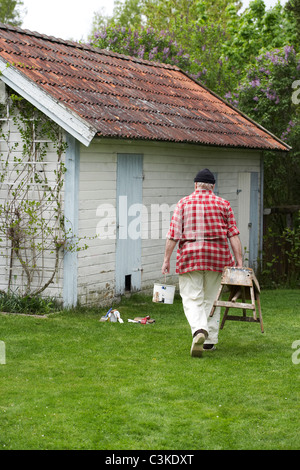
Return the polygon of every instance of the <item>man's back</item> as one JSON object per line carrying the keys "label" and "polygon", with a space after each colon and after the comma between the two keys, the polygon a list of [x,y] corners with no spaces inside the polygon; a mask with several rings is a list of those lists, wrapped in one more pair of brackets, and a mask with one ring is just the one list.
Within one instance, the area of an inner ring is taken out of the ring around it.
{"label": "man's back", "polygon": [[179,245],[177,253],[177,261],[176,272],[181,273],[196,270],[206,270],[222,272],[224,265],[230,266],[234,266],[234,259],[229,249],[227,239],[235,235],[239,235],[234,215],[229,202],[222,198],[215,195],[212,191],[204,189],[196,189],[193,193],[185,197],[179,201],[174,212],[167,237],[175,240],[179,240]]}

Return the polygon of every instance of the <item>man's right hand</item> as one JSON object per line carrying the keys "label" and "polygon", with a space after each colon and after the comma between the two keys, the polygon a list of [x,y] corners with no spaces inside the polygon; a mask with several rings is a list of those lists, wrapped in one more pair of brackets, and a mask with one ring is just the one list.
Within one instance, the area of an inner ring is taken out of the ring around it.
{"label": "man's right hand", "polygon": [[162,266],[162,274],[164,275],[169,273],[170,271],[170,261],[164,261],[163,265]]}

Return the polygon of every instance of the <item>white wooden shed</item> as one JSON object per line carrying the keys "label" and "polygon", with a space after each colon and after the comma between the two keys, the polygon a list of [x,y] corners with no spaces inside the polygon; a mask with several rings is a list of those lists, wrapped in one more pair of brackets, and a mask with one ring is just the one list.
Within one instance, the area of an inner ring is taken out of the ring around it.
{"label": "white wooden shed", "polygon": [[[209,168],[216,176],[216,193],[230,201],[235,213],[248,265],[255,267],[262,243],[263,183],[263,154],[265,150],[288,151],[290,147],[176,67],[141,60],[50,37],[6,25],[0,25],[0,65],[1,101],[6,114],[1,116],[11,140],[18,141],[20,137],[7,105],[8,91],[18,94],[58,125],[68,145],[64,157],[66,170],[62,195],[65,218],[75,237],[88,237],[88,250],[61,253],[59,269],[44,293],[63,300],[66,307],[81,304],[108,304],[127,291],[140,291],[152,286],[154,281],[160,280],[166,233],[173,210],[178,200],[193,191],[193,177],[202,168]],[[6,290],[11,268],[6,255],[0,258],[0,289]],[[54,171],[54,145],[50,142],[44,163],[50,179]],[[0,144],[2,162],[8,158],[8,145],[2,137]],[[12,283],[14,290],[22,290],[22,276],[16,275]],[[0,188],[0,199],[5,200],[6,190],[3,184]],[[2,240],[2,254],[8,249],[6,240]],[[50,253],[45,263],[53,263]]]}

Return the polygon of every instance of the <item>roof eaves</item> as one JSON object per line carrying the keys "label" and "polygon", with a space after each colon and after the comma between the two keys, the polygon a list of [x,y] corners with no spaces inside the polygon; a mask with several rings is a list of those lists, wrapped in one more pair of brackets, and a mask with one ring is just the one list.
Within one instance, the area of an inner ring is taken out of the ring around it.
{"label": "roof eaves", "polygon": [[97,131],[97,129],[92,126],[61,103],[56,100],[49,94],[43,90],[36,84],[29,79],[12,65],[0,57],[0,75],[4,83],[10,87],[55,122],[67,132],[86,146],[88,146],[94,137]]}

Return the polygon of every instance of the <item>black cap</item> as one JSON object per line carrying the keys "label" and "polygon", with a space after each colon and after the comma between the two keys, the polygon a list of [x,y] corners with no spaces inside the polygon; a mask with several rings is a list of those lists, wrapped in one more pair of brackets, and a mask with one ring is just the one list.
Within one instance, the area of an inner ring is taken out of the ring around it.
{"label": "black cap", "polygon": [[194,182],[200,182],[212,184],[215,184],[215,179],[213,174],[208,169],[204,169],[200,171],[199,171],[194,179]]}

